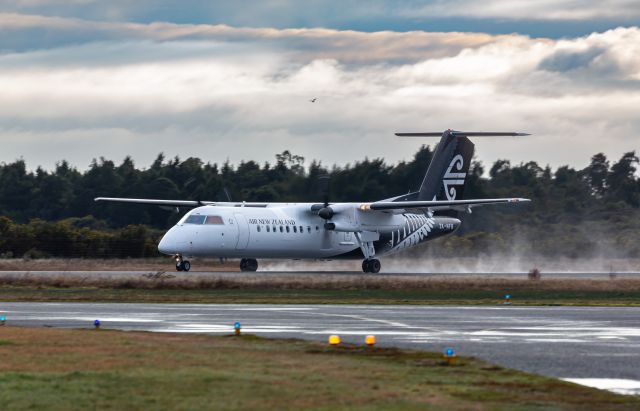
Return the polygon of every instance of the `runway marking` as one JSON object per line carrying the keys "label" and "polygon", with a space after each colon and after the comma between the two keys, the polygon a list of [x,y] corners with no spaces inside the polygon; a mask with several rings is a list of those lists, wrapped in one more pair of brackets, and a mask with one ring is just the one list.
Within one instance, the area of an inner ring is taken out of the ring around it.
{"label": "runway marking", "polygon": [[[109,322],[139,323],[162,322],[164,320],[149,318],[113,317],[106,317],[98,315],[91,317],[65,316],[47,316],[46,320],[52,321],[67,320],[72,320],[86,322],[92,322],[98,318],[102,323]],[[24,319],[29,320],[31,319],[40,320],[38,317],[32,318],[29,316],[18,316],[13,319],[20,320]]]}
{"label": "runway marking", "polygon": [[375,322],[401,328],[411,328],[422,329],[421,327],[417,327],[402,323],[386,320],[370,318],[365,317],[357,315],[349,314],[320,313],[317,315],[326,316],[339,317],[350,318],[365,321],[371,322]]}
{"label": "runway marking", "polygon": [[624,379],[596,378],[561,378],[565,381],[587,386],[600,389],[612,391],[620,394],[633,395],[640,395],[640,381],[636,380]]}

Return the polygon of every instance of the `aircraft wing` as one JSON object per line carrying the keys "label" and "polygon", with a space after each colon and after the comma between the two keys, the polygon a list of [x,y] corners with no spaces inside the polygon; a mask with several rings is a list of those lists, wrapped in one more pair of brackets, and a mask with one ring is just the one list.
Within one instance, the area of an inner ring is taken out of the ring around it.
{"label": "aircraft wing", "polygon": [[496,199],[476,199],[462,200],[440,201],[405,201],[391,202],[383,201],[365,204],[360,207],[363,211],[369,210],[380,211],[389,211],[402,213],[408,210],[437,211],[450,210],[463,211],[467,211],[471,208],[485,205],[508,204],[530,202],[531,200],[523,198],[498,198]]}
{"label": "aircraft wing", "polygon": [[170,207],[189,207],[193,208],[205,205],[215,204],[214,202],[208,201],[177,200],[148,199],[123,198],[119,198],[97,197],[94,201],[98,202],[102,201],[109,202],[119,202],[124,203],[145,204]]}

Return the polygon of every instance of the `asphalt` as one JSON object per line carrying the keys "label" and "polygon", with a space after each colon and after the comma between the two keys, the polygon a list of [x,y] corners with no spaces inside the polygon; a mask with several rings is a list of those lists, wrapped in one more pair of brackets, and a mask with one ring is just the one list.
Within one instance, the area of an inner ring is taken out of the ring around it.
{"label": "asphalt", "polygon": [[[247,272],[231,271],[227,272],[219,271],[212,272],[198,271],[191,271],[187,273],[181,273],[173,270],[161,271],[100,271],[79,270],[75,271],[0,271],[0,278],[19,277],[73,277],[84,278],[91,277],[138,278],[142,276],[152,277],[160,275],[167,276],[188,276],[192,278],[205,278],[209,277],[226,278],[284,277],[305,277],[356,276],[361,277],[363,273],[356,271],[269,271]],[[439,277],[446,278],[453,277],[494,278],[527,279],[528,273],[524,272],[433,272],[386,272],[374,275],[378,277]],[[542,272],[542,278],[569,278],[590,279],[629,278],[640,278],[640,271],[624,271],[608,272],[594,271],[590,272],[582,271]]]}
{"label": "asphalt", "polygon": [[640,308],[552,307],[533,307],[499,306],[493,307],[441,306],[309,305],[259,305],[68,303],[0,303],[0,309],[11,325],[92,328],[94,319],[100,319],[103,328],[164,332],[226,334],[231,333],[234,322],[239,321],[243,332],[276,338],[297,338],[325,341],[330,334],[338,334],[344,342],[363,344],[365,335],[374,334],[379,345],[439,351],[452,347],[457,354],[474,356],[504,366],[553,377],[579,379],[616,379],[640,381]]}

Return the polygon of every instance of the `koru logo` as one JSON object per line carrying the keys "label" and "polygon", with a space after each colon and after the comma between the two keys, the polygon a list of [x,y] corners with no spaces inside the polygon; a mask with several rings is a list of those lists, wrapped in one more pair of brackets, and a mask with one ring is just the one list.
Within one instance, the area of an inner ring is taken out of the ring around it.
{"label": "koru logo", "polygon": [[461,154],[457,154],[452,160],[444,176],[443,183],[446,196],[449,201],[456,199],[456,194],[457,194],[455,186],[463,186],[465,182],[466,173],[458,172],[453,172],[455,167],[455,171],[459,171],[463,170],[464,164],[464,160]]}

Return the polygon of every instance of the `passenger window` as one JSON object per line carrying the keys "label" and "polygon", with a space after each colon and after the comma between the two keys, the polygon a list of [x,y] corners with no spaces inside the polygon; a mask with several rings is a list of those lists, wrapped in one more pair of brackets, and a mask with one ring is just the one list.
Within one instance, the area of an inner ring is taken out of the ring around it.
{"label": "passenger window", "polygon": [[224,224],[223,219],[219,216],[206,216],[206,220],[205,220],[204,224],[209,225],[222,225]]}
{"label": "passenger window", "polygon": [[184,222],[184,224],[195,224],[199,225],[204,223],[205,219],[205,216],[203,215],[190,215]]}
{"label": "passenger window", "polygon": [[282,226],[279,226],[279,229],[282,234],[283,232],[284,231]]}
{"label": "passenger window", "polygon": [[290,231],[290,227],[288,226],[286,226],[286,232],[289,233]]}
{"label": "passenger window", "polygon": [[311,228],[309,225],[307,228],[308,233],[311,233]]}
{"label": "passenger window", "polygon": [[297,228],[295,225],[293,228],[293,232],[296,233],[297,233]]}
{"label": "passenger window", "polygon": [[304,232],[304,229],[301,225],[299,228],[299,232],[302,233]]}
{"label": "passenger window", "polygon": [[257,232],[261,232],[261,226],[258,225],[257,228]]}
{"label": "passenger window", "polygon": [[270,232],[270,226],[267,225],[266,227],[266,231],[269,232]]}

